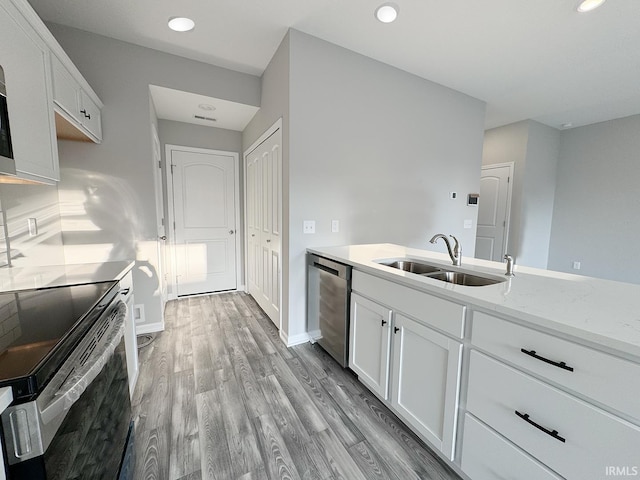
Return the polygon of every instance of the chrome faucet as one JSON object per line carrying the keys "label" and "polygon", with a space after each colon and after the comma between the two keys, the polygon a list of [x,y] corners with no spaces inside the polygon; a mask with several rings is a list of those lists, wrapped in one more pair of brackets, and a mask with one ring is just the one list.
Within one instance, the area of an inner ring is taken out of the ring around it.
{"label": "chrome faucet", "polygon": [[514,273],[514,269],[515,263],[514,259],[511,255],[507,254],[505,254],[504,259],[507,263],[506,264],[506,271],[505,275],[511,277],[515,275]]}
{"label": "chrome faucet", "polygon": [[461,266],[462,249],[459,242],[455,236],[451,235],[450,236],[455,242],[453,249],[449,240],[446,235],[442,234],[436,234],[431,238],[430,243],[435,244],[438,239],[441,238],[445,241],[448,252],[450,257],[452,261],[454,266]]}

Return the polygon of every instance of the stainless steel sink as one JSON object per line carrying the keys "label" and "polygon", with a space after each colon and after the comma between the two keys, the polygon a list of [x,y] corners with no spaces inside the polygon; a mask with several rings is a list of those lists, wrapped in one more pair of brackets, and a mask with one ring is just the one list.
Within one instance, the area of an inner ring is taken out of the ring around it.
{"label": "stainless steel sink", "polygon": [[397,260],[399,261],[383,262],[379,262],[377,263],[408,272],[423,275],[441,271],[441,269],[437,267],[427,264],[419,262],[408,260]]}
{"label": "stainless steel sink", "polygon": [[395,260],[384,260],[376,261],[376,263],[407,272],[412,273],[452,284],[467,286],[484,286],[491,285],[505,281],[506,279],[487,277],[461,272],[443,270],[442,268],[424,262],[408,259],[399,259]]}
{"label": "stainless steel sink", "polygon": [[462,272],[443,271],[435,273],[424,276],[449,283],[466,286],[482,286],[491,285],[505,281],[506,280],[479,276]]}

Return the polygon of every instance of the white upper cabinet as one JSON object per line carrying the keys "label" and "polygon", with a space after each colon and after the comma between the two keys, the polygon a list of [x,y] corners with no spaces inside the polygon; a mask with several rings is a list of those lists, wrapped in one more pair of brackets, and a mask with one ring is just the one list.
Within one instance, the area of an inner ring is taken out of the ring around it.
{"label": "white upper cabinet", "polygon": [[0,0],[0,63],[4,71],[7,96],[7,107],[17,176],[21,179],[49,183],[53,183],[59,180],[59,168],[55,130],[51,82],[50,55],[48,47],[35,30],[10,0]]}
{"label": "white upper cabinet", "polygon": [[56,107],[56,113],[60,116],[55,119],[59,138],[74,140],[90,140],[100,144],[102,139],[101,118],[100,107],[82,87],[77,79],[56,55],[51,56],[53,76],[53,96]]}

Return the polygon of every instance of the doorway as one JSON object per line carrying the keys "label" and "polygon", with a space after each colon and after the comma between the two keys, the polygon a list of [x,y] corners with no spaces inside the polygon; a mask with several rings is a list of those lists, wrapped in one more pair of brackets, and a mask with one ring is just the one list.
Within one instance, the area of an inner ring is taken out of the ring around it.
{"label": "doorway", "polygon": [[257,140],[245,153],[246,203],[245,223],[247,268],[246,266],[247,289],[277,328],[281,328],[282,274],[281,246],[282,238],[282,136],[281,121],[278,121]]}
{"label": "doorway", "polygon": [[513,173],[513,162],[483,166],[481,172],[479,204],[475,250],[475,257],[483,259],[501,262],[507,250]]}
{"label": "doorway", "polygon": [[171,145],[166,145],[167,179],[170,242],[173,252],[174,291],[177,297],[217,292],[237,289],[240,245],[237,233],[239,197],[238,153]]}

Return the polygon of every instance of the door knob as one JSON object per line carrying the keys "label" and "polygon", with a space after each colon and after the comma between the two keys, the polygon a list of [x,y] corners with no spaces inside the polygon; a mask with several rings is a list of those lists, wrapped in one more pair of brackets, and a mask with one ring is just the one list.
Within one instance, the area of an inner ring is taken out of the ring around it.
{"label": "door knob", "polygon": [[229,234],[231,235],[235,233],[236,232],[232,229],[233,230],[229,230]]}
{"label": "door knob", "polygon": [[166,235],[161,236],[157,237],[161,240],[166,241],[167,239]]}

